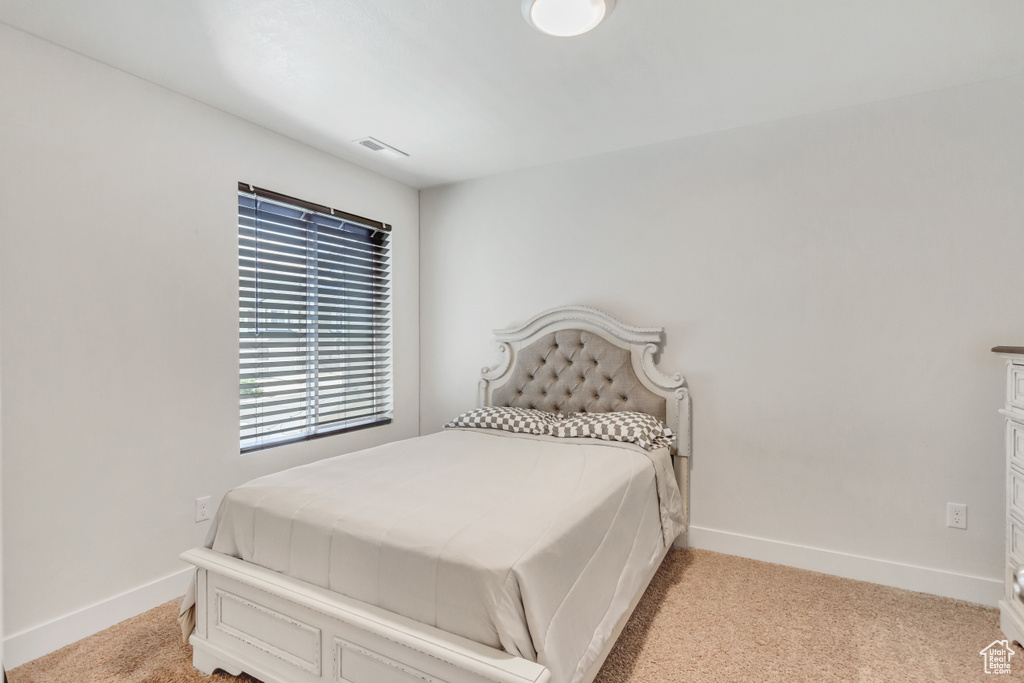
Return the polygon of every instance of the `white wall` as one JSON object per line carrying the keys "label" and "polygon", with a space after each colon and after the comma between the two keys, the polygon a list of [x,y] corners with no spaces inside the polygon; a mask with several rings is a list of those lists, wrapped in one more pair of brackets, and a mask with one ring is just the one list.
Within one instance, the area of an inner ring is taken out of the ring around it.
{"label": "white wall", "polygon": [[[0,24],[0,192],[2,269],[3,525],[6,634],[14,636],[185,568],[176,555],[202,542],[210,523],[194,524],[194,498],[209,494],[217,501],[229,487],[259,475],[331,455],[418,434],[418,194],[414,190]],[[237,181],[243,181],[393,223],[396,417],[392,425],[241,456],[238,452],[237,229]]]}
{"label": "white wall", "polygon": [[[4,631],[3,610],[3,544],[2,539],[3,517],[2,493],[3,449],[3,435],[2,385],[2,363],[0,363],[0,675],[5,675],[4,642],[3,635]],[[0,230],[6,223],[6,217],[4,209],[0,206]],[[2,308],[0,308],[0,348],[2,348]],[[0,263],[2,263],[2,241],[0,241]],[[0,278],[0,292],[2,292],[2,278]],[[2,294],[0,294],[0,300],[2,300]]]}
{"label": "white wall", "polygon": [[[1024,77],[889,101],[430,189],[421,193],[421,431],[429,433],[474,402],[479,368],[495,360],[489,330],[518,323],[542,309],[570,302],[601,307],[631,324],[665,326],[668,342],[661,367],[688,375],[695,404],[691,510],[695,544],[801,564],[875,580],[942,592],[945,579],[961,583],[947,592],[988,602],[999,593],[1003,539],[1003,363],[988,351],[993,345],[1024,343]],[[946,502],[969,504],[969,530],[945,528]],[[809,552],[799,546],[883,560],[880,565],[843,555]]]}

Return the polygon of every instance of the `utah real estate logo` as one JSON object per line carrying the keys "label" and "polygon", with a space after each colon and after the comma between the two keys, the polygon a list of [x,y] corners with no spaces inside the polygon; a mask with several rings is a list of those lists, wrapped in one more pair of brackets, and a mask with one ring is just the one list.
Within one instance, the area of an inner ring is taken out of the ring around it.
{"label": "utah real estate logo", "polygon": [[989,674],[1009,674],[1011,670],[1010,660],[1016,653],[1010,644],[1007,640],[996,640],[981,651],[980,653],[984,658],[984,673]]}

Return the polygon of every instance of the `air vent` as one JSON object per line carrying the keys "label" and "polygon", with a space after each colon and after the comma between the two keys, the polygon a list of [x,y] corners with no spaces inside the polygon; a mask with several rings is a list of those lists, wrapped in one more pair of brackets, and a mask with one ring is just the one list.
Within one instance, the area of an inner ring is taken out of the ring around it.
{"label": "air vent", "polygon": [[367,137],[354,141],[357,143],[376,153],[391,157],[398,158],[408,157],[408,154],[372,137]]}

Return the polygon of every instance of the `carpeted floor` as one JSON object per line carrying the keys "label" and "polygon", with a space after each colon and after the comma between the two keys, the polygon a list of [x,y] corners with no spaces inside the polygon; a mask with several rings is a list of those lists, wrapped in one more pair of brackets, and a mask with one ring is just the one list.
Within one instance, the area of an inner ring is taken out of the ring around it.
{"label": "carpeted floor", "polygon": [[[981,650],[1001,636],[997,611],[968,603],[699,550],[671,551],[598,676],[597,683],[656,683],[754,681],[929,681],[983,681],[995,678],[984,673]],[[176,620],[176,603],[169,603],[9,672],[10,683],[74,682],[87,683],[252,683],[256,679],[218,674],[208,679],[192,669],[190,647],[182,644]],[[1012,673],[996,680],[1024,680],[1024,650],[1011,659]]]}

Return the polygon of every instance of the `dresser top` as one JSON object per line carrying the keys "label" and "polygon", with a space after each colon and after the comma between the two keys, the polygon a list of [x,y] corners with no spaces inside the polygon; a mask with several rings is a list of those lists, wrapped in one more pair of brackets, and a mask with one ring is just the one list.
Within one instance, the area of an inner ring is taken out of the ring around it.
{"label": "dresser top", "polygon": [[1018,346],[998,346],[991,349],[995,353],[1006,354],[1015,354],[1024,355],[1024,347]]}

